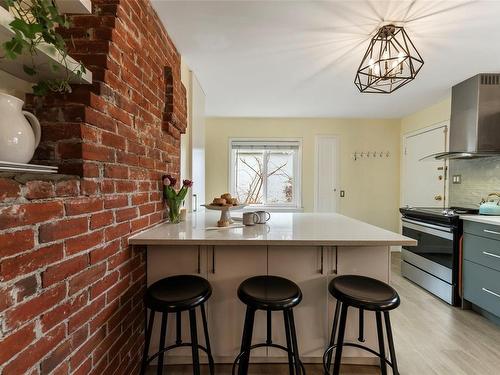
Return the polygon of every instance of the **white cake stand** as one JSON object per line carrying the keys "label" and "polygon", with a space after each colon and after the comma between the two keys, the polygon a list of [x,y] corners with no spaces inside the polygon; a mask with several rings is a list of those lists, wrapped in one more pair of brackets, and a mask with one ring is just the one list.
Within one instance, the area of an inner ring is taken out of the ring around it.
{"label": "white cake stand", "polygon": [[230,211],[243,209],[247,205],[242,204],[234,206],[235,205],[226,205],[222,206],[210,204],[205,204],[201,206],[203,206],[208,209],[211,210],[221,211],[220,221],[226,221],[230,223],[228,224],[233,224],[234,222],[231,217]]}

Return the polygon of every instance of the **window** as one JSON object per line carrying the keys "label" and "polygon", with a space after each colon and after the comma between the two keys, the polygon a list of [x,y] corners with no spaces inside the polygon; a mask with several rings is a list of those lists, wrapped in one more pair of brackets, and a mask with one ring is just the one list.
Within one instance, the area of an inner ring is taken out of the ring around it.
{"label": "window", "polygon": [[301,141],[297,140],[280,141],[276,140],[234,140],[230,140],[230,179],[231,183],[230,188],[232,194],[237,197],[240,202],[251,205],[258,205],[273,208],[301,208],[300,183]]}

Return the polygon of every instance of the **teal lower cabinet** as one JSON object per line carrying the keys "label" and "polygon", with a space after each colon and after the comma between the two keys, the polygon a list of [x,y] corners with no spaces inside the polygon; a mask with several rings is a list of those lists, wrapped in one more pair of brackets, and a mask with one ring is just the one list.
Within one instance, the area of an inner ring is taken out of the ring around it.
{"label": "teal lower cabinet", "polygon": [[464,254],[462,275],[463,279],[463,295],[464,299],[472,303],[475,310],[478,311],[498,324],[500,323],[500,241],[494,241],[490,238],[475,235],[468,233],[464,233]]}
{"label": "teal lower cabinet", "polygon": [[463,265],[464,285],[464,298],[492,314],[500,317],[500,272],[491,269],[466,260]]}

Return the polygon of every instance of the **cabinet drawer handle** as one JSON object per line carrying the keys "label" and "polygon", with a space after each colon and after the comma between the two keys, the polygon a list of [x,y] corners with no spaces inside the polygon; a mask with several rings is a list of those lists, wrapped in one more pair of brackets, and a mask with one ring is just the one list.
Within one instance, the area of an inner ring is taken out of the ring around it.
{"label": "cabinet drawer handle", "polygon": [[482,289],[483,291],[493,295],[499,298],[500,298],[500,294],[498,294],[488,289],[483,287]]}
{"label": "cabinet drawer handle", "polygon": [[485,251],[481,252],[485,255],[490,256],[496,258],[500,258],[500,255],[495,254]]}
{"label": "cabinet drawer handle", "polygon": [[487,233],[493,234],[500,235],[500,232],[498,232],[490,230],[485,229],[483,230],[486,234]]}
{"label": "cabinet drawer handle", "polygon": [[212,272],[214,275],[216,271],[215,264],[215,246],[212,246]]}
{"label": "cabinet drawer handle", "polygon": [[197,273],[200,274],[201,274],[201,251],[200,246],[198,246],[197,263],[198,263],[197,266]]}
{"label": "cabinet drawer handle", "polygon": [[324,248],[322,245],[320,250],[321,252],[320,256],[321,260],[320,259],[321,264],[319,272],[322,276],[324,272]]}
{"label": "cabinet drawer handle", "polygon": [[338,247],[335,247],[335,266],[333,270],[332,268],[332,273],[336,275],[338,274]]}

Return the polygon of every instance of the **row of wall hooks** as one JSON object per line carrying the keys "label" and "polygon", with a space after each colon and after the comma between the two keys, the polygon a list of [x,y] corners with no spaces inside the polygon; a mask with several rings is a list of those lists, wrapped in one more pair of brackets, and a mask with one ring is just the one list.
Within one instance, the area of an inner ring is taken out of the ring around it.
{"label": "row of wall hooks", "polygon": [[366,159],[370,158],[374,159],[379,158],[389,158],[390,156],[390,152],[388,151],[369,151],[365,152],[355,152],[353,153],[353,157],[354,161],[361,159]]}

